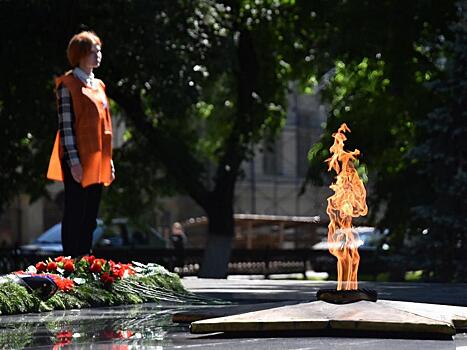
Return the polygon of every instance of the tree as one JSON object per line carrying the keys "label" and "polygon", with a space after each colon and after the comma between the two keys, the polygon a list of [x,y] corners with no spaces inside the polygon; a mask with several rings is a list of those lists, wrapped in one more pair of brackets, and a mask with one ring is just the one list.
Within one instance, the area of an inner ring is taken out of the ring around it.
{"label": "tree", "polygon": [[[311,173],[316,174],[330,144],[330,135],[342,121],[348,122],[353,133],[349,147],[356,146],[362,150],[370,171],[375,171],[374,199],[386,205],[386,222],[402,233],[409,221],[416,192],[426,198],[408,154],[418,140],[418,122],[433,108],[436,100],[425,84],[442,75],[434,60],[432,47],[433,37],[445,34],[448,39],[447,24],[453,17],[454,9],[452,1],[374,2],[363,1],[251,0],[233,1],[195,0],[74,2],[32,0],[27,2],[3,1],[0,6],[2,28],[1,68],[3,83],[0,89],[1,144],[8,152],[1,160],[2,172],[0,195],[3,204],[16,193],[24,191],[40,194],[45,184],[44,175],[56,124],[51,74],[61,74],[66,66],[64,49],[71,35],[82,29],[94,29],[104,40],[104,65],[98,74],[106,81],[109,95],[124,114],[128,125],[127,142],[119,154],[122,185],[114,184],[109,197],[129,192],[133,201],[127,210],[133,210],[141,197],[148,206],[160,191],[179,191],[192,197],[206,212],[210,220],[208,245],[201,276],[225,277],[233,230],[233,197],[236,179],[241,173],[241,164],[251,156],[255,144],[274,137],[283,124],[287,83],[292,79],[300,79],[305,89],[322,74],[334,67],[335,75],[326,93],[333,111],[321,144],[313,148]],[[410,183],[410,192],[400,191]]]}
{"label": "tree", "polygon": [[[50,3],[35,1],[26,2],[2,1],[0,5],[0,39],[2,43],[0,50],[0,74],[2,83],[0,87],[0,146],[3,152],[0,161],[0,213],[16,194],[25,193],[31,194],[33,199],[45,194],[44,189],[46,183],[45,174],[47,167],[46,158],[52,148],[51,133],[57,123],[56,115],[52,95],[53,82],[52,77],[59,67],[64,65],[63,45],[66,41],[58,39],[66,26],[63,22],[65,17],[61,16],[60,6],[55,7],[56,21],[51,21],[52,13]],[[62,43],[61,47],[57,47],[54,42]]]}
{"label": "tree", "polygon": [[[19,9],[12,1],[2,2],[5,24],[15,36],[6,41],[13,49],[13,55],[21,58],[19,62],[4,65],[9,72],[1,99],[5,104],[1,114],[10,115],[25,96],[40,96],[35,104],[26,99],[25,108],[41,106],[44,110],[34,115],[38,123],[24,123],[25,132],[32,130],[36,144],[27,149],[39,152],[34,159],[45,167],[36,166],[30,182],[43,189],[43,177],[52,141],[49,135],[55,128],[52,91],[51,71],[58,75],[66,65],[63,50],[70,36],[81,29],[93,29],[104,39],[104,65],[99,74],[106,82],[109,95],[123,112],[128,123],[128,141],[120,155],[131,155],[131,165],[126,162],[125,184],[131,188],[142,186],[147,198],[154,194],[154,189],[169,181],[171,187],[189,195],[205,210],[210,220],[208,245],[201,276],[225,277],[233,232],[233,193],[242,162],[250,157],[255,144],[274,135],[284,122],[284,99],[291,68],[285,56],[293,56],[294,46],[289,45],[291,35],[289,21],[294,15],[293,1],[161,1],[142,1],[132,2],[120,0],[109,2],[80,1],[70,4],[56,1],[23,3]],[[31,84],[31,90],[11,84],[16,78]],[[32,51],[39,59],[37,65],[28,66]],[[28,39],[21,33],[26,21],[31,29]],[[25,164],[16,150],[11,150],[17,164]],[[19,43],[28,40],[23,53]],[[27,111],[16,110],[16,115],[27,115]],[[16,143],[17,136],[5,140]],[[5,15],[17,12],[19,18]],[[23,189],[16,185],[12,193]],[[20,178],[21,183],[27,183],[28,179]],[[8,130],[15,128],[8,122]],[[36,137],[35,130],[42,130]],[[3,54],[3,62],[9,59]]]}
{"label": "tree", "polygon": [[433,82],[431,86],[436,95],[437,106],[423,119],[417,121],[416,147],[410,153],[410,159],[415,164],[419,177],[427,178],[424,197],[419,198],[415,204],[413,221],[414,225],[426,229],[417,251],[425,256],[425,278],[438,281],[465,281],[467,274],[465,250],[467,245],[467,219],[465,215],[467,211],[467,112],[465,107],[467,103],[467,1],[457,3],[458,18],[450,27],[452,34],[449,40],[440,42],[440,67],[445,74]]}
{"label": "tree", "polygon": [[[394,1],[382,4],[377,2],[341,3],[341,7],[326,13],[324,23],[331,23],[334,29],[322,45],[330,52],[329,56],[336,59],[332,78],[323,94],[331,110],[323,137],[320,142],[313,146],[309,154],[310,164],[309,179],[323,184],[323,175],[326,171],[323,161],[328,157],[328,149],[331,144],[331,135],[342,122],[347,122],[352,131],[348,148],[359,148],[369,173],[369,193],[370,221],[384,227],[391,227],[394,250],[402,249],[404,236],[411,224],[412,208],[418,198],[425,198],[423,187],[426,179],[420,177],[408,154],[416,144],[417,121],[424,118],[436,102],[426,84],[442,75],[436,63],[434,38],[443,35],[449,36],[448,25],[455,14],[454,2],[418,1],[407,3]],[[356,22],[360,23],[353,30],[350,26]]]}
{"label": "tree", "polygon": [[[207,277],[225,277],[230,254],[231,241],[233,237],[233,200],[236,180],[241,170],[241,165],[252,153],[253,146],[264,138],[273,136],[284,122],[284,103],[289,65],[283,58],[284,44],[280,32],[287,24],[281,15],[287,10],[288,2],[273,1],[259,5],[251,1],[230,1],[222,2],[200,1],[192,10],[186,4],[178,9],[196,15],[187,17],[176,13],[168,13],[163,23],[173,34],[180,27],[182,31],[168,49],[165,42],[158,48],[157,36],[167,31],[148,28],[148,22],[144,22],[144,29],[136,22],[127,23],[129,27],[152,38],[153,46],[147,47],[133,39],[131,57],[139,57],[144,71],[140,71],[130,80],[124,78],[132,75],[114,66],[110,66],[109,73],[114,83],[109,85],[109,92],[123,109],[131,122],[136,138],[143,137],[154,158],[161,162],[163,171],[175,182],[180,190],[193,198],[205,211],[209,219],[208,240],[200,276]],[[175,74],[160,80],[161,65],[168,61]],[[116,62],[122,63],[129,62],[125,52]],[[160,54],[173,55],[168,59]],[[122,36],[114,32],[116,40]],[[183,24],[181,18],[188,18]]]}

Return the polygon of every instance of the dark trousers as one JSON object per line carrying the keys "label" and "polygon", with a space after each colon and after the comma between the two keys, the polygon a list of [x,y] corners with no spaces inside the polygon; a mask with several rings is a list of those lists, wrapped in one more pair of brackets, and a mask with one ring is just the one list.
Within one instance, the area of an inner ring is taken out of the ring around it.
{"label": "dark trousers", "polygon": [[66,163],[62,161],[62,166],[64,174],[65,201],[61,235],[64,255],[75,257],[90,254],[92,246],[92,236],[97,224],[96,224],[103,184],[97,184],[91,185],[84,188],[77,182],[73,179],[70,169]]}

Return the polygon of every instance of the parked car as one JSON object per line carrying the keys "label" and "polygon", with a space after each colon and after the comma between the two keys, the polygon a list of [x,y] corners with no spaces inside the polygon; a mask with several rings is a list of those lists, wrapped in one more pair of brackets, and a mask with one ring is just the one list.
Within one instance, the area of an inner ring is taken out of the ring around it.
{"label": "parked car", "polygon": [[[382,231],[373,227],[361,226],[359,227],[355,227],[354,230],[358,235],[356,244],[360,252],[365,251],[379,251],[381,250],[386,251],[390,249],[387,239],[389,232],[387,229]],[[328,251],[331,244],[327,242],[327,235],[319,242],[313,245],[312,249],[323,253],[316,257],[313,266],[313,270],[318,271],[325,271],[327,272],[336,270],[336,258]],[[333,243],[338,245],[340,243]]]}
{"label": "parked car", "polygon": [[[361,226],[353,228],[353,232],[357,232],[356,243],[359,250],[389,250],[390,247],[386,241],[387,236],[389,232],[388,230],[381,231],[373,227]],[[328,250],[331,243],[327,242],[327,237],[324,237],[321,241],[313,245],[312,248],[314,250]]]}
{"label": "parked car", "polygon": [[[110,224],[105,224],[102,220],[98,219],[96,228],[93,233],[93,250],[101,248],[115,248],[120,250],[127,249],[146,249],[148,248],[161,249],[167,248],[169,244],[165,238],[157,231],[153,228],[149,227],[142,229],[128,222],[127,219],[113,219]],[[23,245],[19,248],[21,254],[54,255],[62,253],[63,249],[61,241],[61,223],[58,223],[47,230],[33,241],[29,244]]]}

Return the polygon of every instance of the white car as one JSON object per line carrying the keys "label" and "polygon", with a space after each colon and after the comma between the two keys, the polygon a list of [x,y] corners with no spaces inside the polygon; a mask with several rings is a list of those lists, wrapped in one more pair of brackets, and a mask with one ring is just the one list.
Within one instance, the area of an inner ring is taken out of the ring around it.
{"label": "white car", "polygon": [[[359,250],[376,250],[380,249],[385,250],[389,250],[390,246],[385,241],[386,236],[390,232],[387,230],[381,231],[372,227],[362,226],[352,228],[352,232],[355,234],[356,244]],[[326,236],[323,240],[313,245],[312,248],[314,250],[329,250],[332,244],[337,245],[334,247],[338,248],[344,244],[339,242],[333,243],[329,243]]]}
{"label": "white car", "polygon": [[[93,251],[97,251],[100,247],[120,249],[130,249],[146,248],[163,249],[168,247],[168,243],[161,234],[154,229],[149,227],[142,230],[133,225],[126,219],[113,219],[111,224],[104,224],[102,220],[98,219],[96,228],[93,233]],[[63,252],[61,240],[61,223],[57,223],[34,240],[30,244],[22,245],[19,249],[21,254],[26,255],[42,255],[59,254]]]}

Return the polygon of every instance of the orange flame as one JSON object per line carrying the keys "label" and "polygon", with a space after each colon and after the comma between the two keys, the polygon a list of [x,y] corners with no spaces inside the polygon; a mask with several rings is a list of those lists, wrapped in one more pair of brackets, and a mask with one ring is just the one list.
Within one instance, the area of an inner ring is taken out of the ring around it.
{"label": "orange flame", "polygon": [[334,143],[330,149],[332,156],[325,161],[329,164],[328,171],[332,169],[337,173],[336,182],[329,186],[336,193],[327,199],[328,203],[327,210],[330,220],[328,227],[328,238],[329,250],[338,260],[337,264],[338,280],[337,290],[352,290],[358,288],[357,272],[360,259],[358,248],[359,243],[358,234],[352,230],[352,218],[366,215],[368,210],[366,203],[366,190],[356,170],[353,162],[360,153],[357,148],[352,152],[348,152],[344,150],[344,143],[347,139],[343,132],[351,132],[347,125],[343,123],[335,134],[332,135],[334,139]]}

